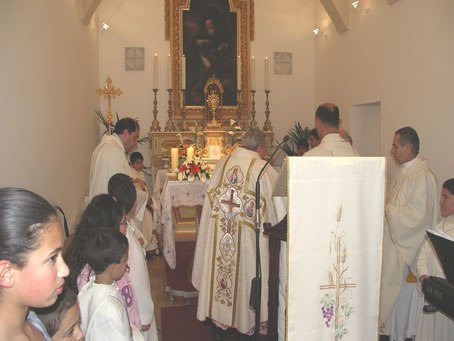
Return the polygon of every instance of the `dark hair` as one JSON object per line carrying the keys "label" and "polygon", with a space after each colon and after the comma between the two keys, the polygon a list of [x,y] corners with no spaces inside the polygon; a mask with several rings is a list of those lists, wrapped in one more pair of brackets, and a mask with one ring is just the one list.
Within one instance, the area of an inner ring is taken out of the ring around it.
{"label": "dark hair", "polygon": [[339,127],[339,110],[337,106],[333,104],[329,103],[324,103],[317,108],[315,117],[318,118],[324,125],[337,128]]}
{"label": "dark hair", "polygon": [[450,178],[452,179],[449,179],[444,182],[442,187],[447,189],[453,196],[454,194],[454,178]]}
{"label": "dark hair", "polygon": [[117,200],[123,204],[125,209],[126,213],[129,213],[133,207],[137,197],[136,189],[135,189],[132,178],[125,174],[121,173],[117,173],[110,178],[108,184],[108,193],[115,197]]}
{"label": "dark hair", "polygon": [[87,263],[97,275],[103,273],[110,264],[119,264],[121,260],[128,252],[128,241],[125,235],[118,231],[114,231],[107,229],[100,229],[91,239],[87,241],[87,247],[85,252]]}
{"label": "dark hair", "polygon": [[303,140],[298,141],[297,146],[298,150],[299,148],[303,148],[307,150],[309,149],[309,145],[307,140],[305,139],[301,139]]}
{"label": "dark hair", "polygon": [[118,135],[124,134],[123,133],[126,128],[130,134],[140,129],[140,127],[138,121],[128,117],[119,120],[115,125],[114,131],[112,131]]}
{"label": "dark hair", "polygon": [[136,161],[138,160],[142,160],[142,161],[144,160],[143,155],[139,152],[136,151],[136,152],[131,153],[130,158],[130,164],[132,164]]}
{"label": "dark hair", "polygon": [[59,329],[61,321],[63,320],[67,311],[77,303],[77,296],[69,287],[65,286],[64,290],[58,297],[56,302],[52,306],[38,309],[34,309],[42,323],[43,323],[50,337],[53,337]]}
{"label": "dark hair", "polygon": [[72,241],[64,257],[67,264],[70,269],[70,273],[67,279],[68,286],[75,292],[78,293],[77,283],[77,279],[83,268],[87,263],[85,256],[85,252],[87,241],[91,239],[93,235],[100,227],[107,228],[118,231],[119,229],[121,220],[125,212],[123,204],[119,202],[112,196],[108,194],[101,194],[94,197],[85,210],[79,223],[74,233]]}
{"label": "dark hair", "polygon": [[412,151],[415,156],[419,153],[420,143],[418,135],[416,131],[416,130],[411,127],[407,126],[399,129],[394,133],[399,135],[399,144],[403,146],[409,144],[412,146]]}
{"label": "dark hair", "polygon": [[39,248],[41,240],[41,232],[47,229],[50,223],[57,221],[57,214],[54,208],[42,197],[30,191],[19,188],[0,188],[0,259],[9,261],[20,268],[24,267],[27,263],[29,253]]}
{"label": "dark hair", "polygon": [[314,137],[316,140],[320,140],[320,138],[316,129],[317,128],[313,128],[313,129],[309,131],[309,135]]}

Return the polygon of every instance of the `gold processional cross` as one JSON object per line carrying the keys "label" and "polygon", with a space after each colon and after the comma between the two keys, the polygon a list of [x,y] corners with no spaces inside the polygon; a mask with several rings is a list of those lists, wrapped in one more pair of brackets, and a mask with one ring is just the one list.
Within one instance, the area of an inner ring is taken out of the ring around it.
{"label": "gold processional cross", "polygon": [[103,97],[108,99],[108,110],[107,114],[108,128],[108,133],[110,136],[111,132],[111,127],[113,122],[112,118],[111,101],[112,97],[115,100],[116,96],[120,96],[122,93],[121,89],[117,88],[116,87],[112,85],[112,80],[109,75],[109,77],[105,80],[107,85],[102,88],[97,89],[96,92],[99,96],[103,95],[105,96]]}

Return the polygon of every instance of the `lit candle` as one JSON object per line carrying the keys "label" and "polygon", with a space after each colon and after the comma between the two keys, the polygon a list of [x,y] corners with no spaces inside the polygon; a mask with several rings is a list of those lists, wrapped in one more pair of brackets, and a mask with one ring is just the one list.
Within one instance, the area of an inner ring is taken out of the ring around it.
{"label": "lit candle", "polygon": [[241,58],[242,57],[238,56],[237,61],[237,90],[241,90]]}
{"label": "lit candle", "polygon": [[172,89],[171,80],[171,58],[170,54],[168,54],[167,63],[167,89]]}
{"label": "lit candle", "polygon": [[190,160],[192,160],[194,153],[194,147],[190,146],[187,149],[187,158],[188,162]]}
{"label": "lit candle", "polygon": [[265,90],[269,90],[269,61],[267,56],[265,59]]}
{"label": "lit candle", "polygon": [[251,77],[251,90],[255,90],[255,56],[253,56],[251,62],[251,69],[250,73]]}
{"label": "lit candle", "polygon": [[153,63],[153,87],[154,89],[158,89],[158,57],[157,53],[154,54]]}
{"label": "lit candle", "polygon": [[171,148],[171,169],[173,170],[177,170],[178,168],[178,148]]}
{"label": "lit candle", "polygon": [[182,57],[182,63],[181,86],[182,89],[186,89],[186,58],[184,54]]}

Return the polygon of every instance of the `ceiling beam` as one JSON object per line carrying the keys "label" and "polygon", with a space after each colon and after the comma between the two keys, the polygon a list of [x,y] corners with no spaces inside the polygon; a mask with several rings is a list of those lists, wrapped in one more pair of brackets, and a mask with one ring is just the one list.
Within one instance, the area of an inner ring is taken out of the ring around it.
{"label": "ceiling beam", "polygon": [[320,0],[321,3],[334,25],[336,29],[339,34],[343,33],[348,30],[348,0]]}
{"label": "ceiling beam", "polygon": [[78,0],[77,2],[79,5],[79,12],[80,18],[85,25],[88,25],[94,13],[98,7],[102,0]]}

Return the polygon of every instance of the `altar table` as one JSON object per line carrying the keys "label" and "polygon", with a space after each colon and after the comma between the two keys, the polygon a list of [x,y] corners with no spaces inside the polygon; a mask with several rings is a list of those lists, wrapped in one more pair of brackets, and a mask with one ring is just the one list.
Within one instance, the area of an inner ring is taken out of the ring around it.
{"label": "altar table", "polygon": [[199,205],[202,206],[204,201],[205,195],[209,184],[197,180],[192,182],[185,181],[171,180],[167,178],[163,186],[160,198],[161,212],[161,222],[163,226],[163,254],[167,263],[171,269],[175,269],[176,263],[175,241],[174,230],[172,219],[172,207],[176,207],[187,206],[191,207]]}

